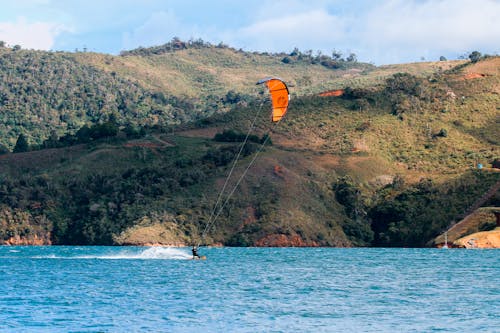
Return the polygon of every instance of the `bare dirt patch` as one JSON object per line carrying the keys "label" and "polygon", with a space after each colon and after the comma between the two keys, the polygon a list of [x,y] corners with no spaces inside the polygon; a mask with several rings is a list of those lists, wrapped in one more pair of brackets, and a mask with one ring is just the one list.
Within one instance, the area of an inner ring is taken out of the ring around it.
{"label": "bare dirt patch", "polygon": [[481,73],[483,75],[493,75],[498,76],[500,73],[500,57],[495,57],[489,59],[483,60],[471,65],[466,67],[465,72],[467,74],[477,73]]}
{"label": "bare dirt patch", "polygon": [[466,80],[477,79],[485,77],[487,75],[480,73],[468,73],[464,75],[463,79]]}

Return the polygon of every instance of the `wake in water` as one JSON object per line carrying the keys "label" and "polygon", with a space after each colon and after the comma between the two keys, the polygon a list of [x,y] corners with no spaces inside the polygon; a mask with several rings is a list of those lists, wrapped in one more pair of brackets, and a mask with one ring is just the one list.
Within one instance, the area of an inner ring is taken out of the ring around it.
{"label": "wake in water", "polygon": [[134,260],[187,260],[193,257],[185,250],[178,248],[156,247],[138,248],[92,247],[85,248],[85,247],[78,248],[78,251],[74,251],[68,252],[63,249],[59,249],[55,247],[55,252],[33,256],[20,254],[20,257],[38,259],[88,259],[119,260],[123,259]]}
{"label": "wake in water", "polygon": [[182,260],[190,259],[193,257],[182,250],[175,248],[156,247],[152,247],[141,251],[142,252],[128,251],[123,251],[116,254],[97,256],[93,258],[100,259],[142,259],[146,260],[151,259],[159,259]]}

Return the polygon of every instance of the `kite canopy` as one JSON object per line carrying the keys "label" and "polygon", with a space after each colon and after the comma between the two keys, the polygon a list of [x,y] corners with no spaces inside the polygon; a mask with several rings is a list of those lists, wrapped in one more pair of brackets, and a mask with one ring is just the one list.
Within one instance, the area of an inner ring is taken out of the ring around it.
{"label": "kite canopy", "polygon": [[269,92],[271,96],[272,104],[272,121],[277,122],[281,120],[286,114],[290,98],[288,88],[287,86],[281,79],[273,77],[269,77],[261,80],[256,83],[259,84],[263,84],[265,83],[268,88]]}

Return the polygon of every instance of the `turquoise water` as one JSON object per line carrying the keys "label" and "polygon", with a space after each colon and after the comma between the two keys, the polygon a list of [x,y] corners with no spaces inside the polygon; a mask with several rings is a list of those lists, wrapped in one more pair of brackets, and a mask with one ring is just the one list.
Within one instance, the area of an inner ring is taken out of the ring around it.
{"label": "turquoise water", "polygon": [[375,249],[283,248],[201,248],[201,254],[209,256],[207,261],[189,261],[189,249],[122,247],[55,247],[0,247],[0,332],[337,332],[500,332],[500,250]]}

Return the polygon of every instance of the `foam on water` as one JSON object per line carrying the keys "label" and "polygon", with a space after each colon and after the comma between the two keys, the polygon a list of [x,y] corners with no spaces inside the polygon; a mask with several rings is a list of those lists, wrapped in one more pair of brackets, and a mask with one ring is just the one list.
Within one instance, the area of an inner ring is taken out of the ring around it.
{"label": "foam on water", "polygon": [[33,259],[91,259],[114,260],[131,260],[135,259],[140,260],[187,260],[193,257],[183,249],[167,247],[148,247],[144,248],[127,248],[116,252],[116,248],[112,248],[108,251],[97,253],[89,253],[83,248],[81,250],[87,253],[77,253],[81,251],[76,251],[68,254],[59,252],[60,253],[49,253],[40,255],[28,256]]}
{"label": "foam on water", "polygon": [[127,251],[123,251],[116,254],[108,255],[93,256],[92,258],[99,259],[145,259],[143,260],[152,259],[163,259],[180,260],[191,259],[192,256],[187,253],[183,250],[177,248],[155,247],[151,247],[143,250],[139,252]]}

